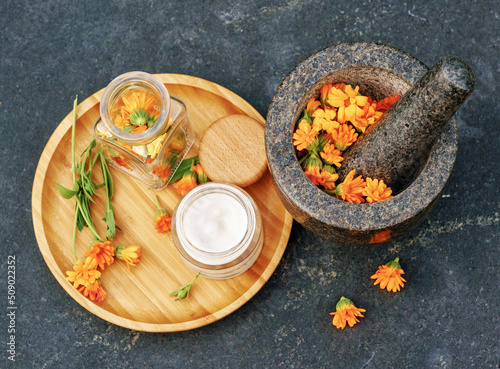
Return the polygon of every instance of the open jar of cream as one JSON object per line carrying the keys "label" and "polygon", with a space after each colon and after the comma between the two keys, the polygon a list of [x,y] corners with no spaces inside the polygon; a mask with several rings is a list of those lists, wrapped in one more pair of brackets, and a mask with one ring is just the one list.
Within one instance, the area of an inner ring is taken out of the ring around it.
{"label": "open jar of cream", "polygon": [[257,259],[261,251],[263,243],[263,229],[260,213],[255,203],[248,193],[238,187],[231,184],[220,182],[209,182],[193,189],[184,196],[178,204],[173,214],[172,221],[172,234],[174,242],[183,260],[189,268],[205,277],[215,279],[226,279],[239,275],[251,267]]}

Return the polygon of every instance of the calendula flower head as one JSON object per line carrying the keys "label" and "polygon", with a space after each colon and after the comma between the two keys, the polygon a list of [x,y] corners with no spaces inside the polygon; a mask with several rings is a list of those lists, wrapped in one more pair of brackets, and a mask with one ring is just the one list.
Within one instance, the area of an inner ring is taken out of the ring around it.
{"label": "calendula flower head", "polygon": [[128,267],[137,265],[140,260],[141,250],[140,246],[136,245],[131,245],[127,246],[121,245],[115,248],[115,254],[118,259],[126,262]]}
{"label": "calendula flower head", "polygon": [[136,120],[134,124],[131,120],[130,123],[136,126],[146,124],[149,118],[146,115],[150,115],[157,119],[158,112],[154,108],[155,97],[152,95],[146,93],[146,91],[132,91],[123,96],[122,97],[123,106],[121,106],[121,110],[124,114],[129,116],[129,121],[134,114],[138,116],[142,114],[146,114],[144,122]]}
{"label": "calendula flower head", "polygon": [[100,280],[96,280],[96,281],[88,286],[80,286],[78,289],[79,292],[88,299],[97,303],[102,302],[106,296],[106,294],[100,282]]}
{"label": "calendula flower head", "polygon": [[190,170],[185,173],[184,174],[182,178],[174,183],[174,186],[179,194],[183,196],[198,185],[196,172],[191,168],[191,170]]}
{"label": "calendula flower head", "polygon": [[361,314],[367,310],[361,308],[357,308],[352,301],[342,296],[336,306],[336,311],[329,314],[334,316],[332,323],[336,328],[340,329],[344,329],[347,323],[351,328],[359,321],[356,317],[365,317]]}
{"label": "calendula flower head", "polygon": [[304,149],[311,145],[315,139],[318,135],[319,131],[318,127],[313,127],[304,120],[300,120],[298,128],[295,132],[292,137],[293,141],[293,145],[296,146],[299,151]]}
{"label": "calendula flower head", "polygon": [[329,92],[333,85],[330,83],[327,84],[323,85],[321,89],[320,90],[320,100],[319,98],[322,108],[330,107],[332,106],[327,103]]}
{"label": "calendula flower head", "polygon": [[357,140],[358,136],[354,128],[347,124],[342,124],[336,129],[332,131],[330,137],[336,148],[342,151],[344,151]]}
{"label": "calendula flower head", "polygon": [[336,110],[331,108],[326,107],[325,109],[319,108],[312,113],[313,121],[313,127],[316,126],[318,127],[318,130],[326,130],[332,126],[337,126],[340,124],[335,121],[336,114]]}
{"label": "calendula flower head", "polygon": [[130,160],[122,155],[118,154],[115,156],[111,155],[109,156],[110,158],[116,165],[121,166],[130,170],[131,169],[129,165],[128,166],[129,161]]}
{"label": "calendula flower head", "polygon": [[165,164],[164,165],[154,166],[153,167],[153,174],[157,175],[159,177],[164,181],[168,180],[167,179],[171,174],[171,168],[169,165]]}
{"label": "calendula flower head", "polygon": [[352,203],[362,203],[365,201],[362,195],[363,189],[365,188],[366,184],[361,175],[354,179],[355,169],[352,169],[346,177],[343,182],[336,187],[336,195],[343,200]]}
{"label": "calendula flower head", "polygon": [[97,260],[98,265],[103,271],[106,265],[111,265],[114,261],[114,249],[111,245],[111,241],[99,242],[101,241],[96,241],[91,244],[90,249],[83,256],[87,258],[89,257]]}
{"label": "calendula flower head", "polygon": [[316,109],[317,111],[321,105],[321,103],[313,97],[311,97],[307,103],[306,107],[304,110],[304,116],[310,117],[308,118],[311,119],[312,115]]}
{"label": "calendula flower head", "polygon": [[338,175],[333,168],[334,167],[328,166],[326,165],[320,172],[318,177],[317,178],[318,183],[327,189],[332,190],[335,188],[335,182],[338,178]]}
{"label": "calendula flower head", "polygon": [[366,197],[366,202],[371,203],[379,202],[391,198],[392,190],[390,187],[387,187],[383,180],[373,179],[366,177],[366,187],[362,190],[362,195]]}
{"label": "calendula flower head", "polygon": [[377,102],[373,100],[372,104],[368,103],[363,107],[363,115],[356,120],[353,124],[358,132],[363,133],[365,132],[366,128],[372,124],[376,121],[381,117],[383,113],[376,110]]}
{"label": "calendula flower head", "polygon": [[393,292],[400,291],[400,288],[404,287],[404,283],[402,283],[407,281],[400,276],[405,273],[404,272],[399,263],[399,258],[394,259],[385,265],[380,266],[375,274],[370,277],[372,279],[376,279],[374,285],[380,284],[381,289],[386,289]]}
{"label": "calendula flower head", "polygon": [[324,147],[322,152],[320,152],[320,155],[327,164],[332,165],[339,167],[341,166],[341,161],[343,161],[342,152],[336,148],[334,144],[326,143]]}
{"label": "calendula flower head", "polygon": [[328,103],[332,106],[338,108],[337,115],[337,119],[339,123],[344,123],[347,121],[355,122],[364,113],[362,108],[367,102],[367,97],[365,96],[358,95],[359,90],[359,86],[356,86],[354,90],[351,85],[346,85],[344,92],[334,87],[330,89],[330,94],[328,98]]}
{"label": "calendula flower head", "polygon": [[312,184],[318,185],[319,183],[319,179],[321,176],[321,170],[323,165],[321,160],[317,157],[315,153],[310,153],[308,157],[303,161],[302,165],[304,169],[304,172],[309,179],[314,183]]}
{"label": "calendula flower head", "polygon": [[167,210],[160,206],[159,200],[158,199],[156,195],[155,194],[155,199],[157,206],[157,208],[155,212],[155,228],[158,233],[163,233],[167,232],[171,230],[171,223],[172,219],[170,215]]}
{"label": "calendula flower head", "polygon": [[193,165],[192,169],[197,175],[197,180],[199,184],[203,184],[209,182],[210,180],[206,174],[203,170],[200,164],[198,164],[194,166]]}
{"label": "calendula flower head", "polygon": [[171,139],[170,144],[170,149],[173,150],[177,151],[181,151],[185,148],[185,144],[186,140],[184,131],[182,130],[181,130]]}
{"label": "calendula flower head", "polygon": [[377,105],[376,110],[380,112],[384,112],[390,108],[395,102],[399,100],[400,96],[401,95],[393,95],[395,96],[390,96],[383,99],[378,102]]}
{"label": "calendula flower head", "polygon": [[101,277],[101,272],[97,270],[98,263],[96,259],[87,256],[85,263],[84,263],[79,259],[76,264],[73,268],[73,271],[66,271],[67,276],[66,279],[70,282],[72,282],[74,287],[77,288],[82,285],[87,287],[92,284]]}

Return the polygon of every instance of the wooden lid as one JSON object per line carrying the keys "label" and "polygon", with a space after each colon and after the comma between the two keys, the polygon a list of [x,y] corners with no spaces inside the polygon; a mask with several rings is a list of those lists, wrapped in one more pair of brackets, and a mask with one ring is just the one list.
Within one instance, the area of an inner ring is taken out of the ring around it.
{"label": "wooden lid", "polygon": [[199,147],[199,160],[204,171],[211,180],[231,183],[241,187],[249,186],[261,178],[267,169],[267,163],[265,149],[265,127],[256,120],[248,116],[234,114],[219,119],[210,125],[201,139]]}

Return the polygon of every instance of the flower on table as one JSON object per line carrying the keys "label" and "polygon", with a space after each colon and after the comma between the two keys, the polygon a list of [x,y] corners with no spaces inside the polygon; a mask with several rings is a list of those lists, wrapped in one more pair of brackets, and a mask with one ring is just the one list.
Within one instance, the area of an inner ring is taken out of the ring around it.
{"label": "flower on table", "polygon": [[375,274],[370,277],[372,279],[376,279],[374,285],[380,284],[380,289],[386,289],[389,291],[395,292],[400,291],[400,288],[404,287],[405,279],[400,276],[405,273],[404,272],[399,263],[399,258],[394,259],[385,265],[380,266]]}
{"label": "flower on table", "polygon": [[172,219],[170,215],[166,209],[160,206],[159,200],[158,199],[156,195],[155,194],[155,199],[157,206],[157,208],[155,212],[155,228],[158,233],[163,233],[167,232],[171,230],[171,223]]}
{"label": "flower on table", "polygon": [[101,272],[97,270],[98,263],[96,259],[87,256],[85,263],[84,263],[79,259],[77,260],[77,264],[73,266],[73,271],[66,271],[67,276],[66,279],[73,284],[74,287],[77,288],[81,285],[86,286],[86,287],[92,284],[101,277]]}
{"label": "flower on table", "polygon": [[334,316],[332,323],[336,328],[340,329],[344,329],[347,323],[351,328],[359,321],[356,317],[365,317],[361,314],[367,310],[361,308],[357,308],[352,301],[342,296],[336,306],[336,311],[329,314]]}
{"label": "flower on table", "polygon": [[100,281],[101,280],[96,280],[96,281],[88,286],[80,286],[78,289],[79,292],[88,299],[97,303],[102,302],[106,296],[106,294],[104,290]]}
{"label": "flower on table", "polygon": [[97,265],[103,270],[105,269],[105,265],[111,265],[114,261],[114,249],[111,245],[111,241],[99,242],[101,241],[94,241],[89,250],[83,256],[87,258],[89,257],[93,259],[97,260]]}
{"label": "flower on table", "polygon": [[199,184],[203,184],[209,182],[210,180],[206,174],[201,166],[201,164],[197,164],[193,166],[192,169],[196,174],[197,176],[197,180]]}
{"label": "flower on table", "polygon": [[136,245],[131,245],[127,246],[121,245],[115,248],[115,253],[116,257],[120,260],[125,261],[128,267],[135,266],[139,263],[141,254],[141,250],[140,246]]}
{"label": "flower on table", "polygon": [[198,185],[196,172],[191,168],[191,169],[186,172],[182,177],[182,178],[175,182],[174,186],[179,194],[183,196]]}

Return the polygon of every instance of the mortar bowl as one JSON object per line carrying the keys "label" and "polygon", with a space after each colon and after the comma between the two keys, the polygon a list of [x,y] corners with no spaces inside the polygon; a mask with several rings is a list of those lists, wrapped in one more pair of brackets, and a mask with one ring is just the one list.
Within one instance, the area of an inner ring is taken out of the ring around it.
{"label": "mortar bowl", "polygon": [[315,53],[296,66],[285,78],[276,91],[267,113],[265,139],[267,159],[275,188],[281,201],[297,222],[320,237],[343,244],[354,245],[365,245],[389,241],[405,234],[422,222],[442,195],[443,190],[452,170],[458,147],[458,127],[455,115],[447,122],[432,146],[427,158],[415,163],[415,174],[390,199],[376,203],[353,204],[342,201],[327,194],[313,184],[306,176],[298,161],[297,152],[292,143],[292,135],[296,128],[299,117],[311,97],[317,97],[322,86],[328,83],[344,83],[360,87],[360,94],[369,96],[376,100],[396,94],[402,95],[427,72],[428,68],[413,56],[392,46],[368,42],[354,42],[335,45]]}

